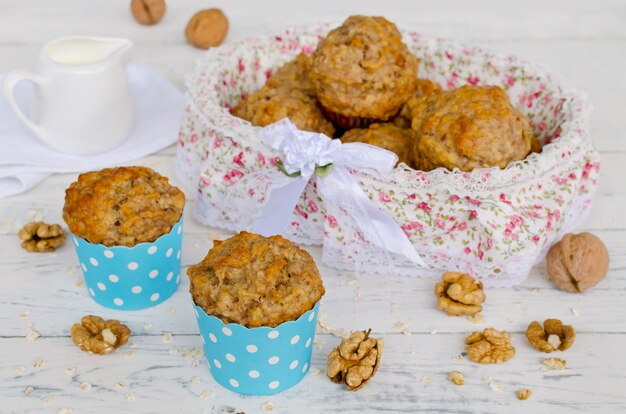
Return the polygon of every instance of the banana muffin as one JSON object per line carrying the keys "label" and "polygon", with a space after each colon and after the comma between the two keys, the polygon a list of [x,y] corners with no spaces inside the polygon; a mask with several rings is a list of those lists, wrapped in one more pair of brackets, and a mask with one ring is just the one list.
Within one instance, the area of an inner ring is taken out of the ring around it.
{"label": "banana muffin", "polygon": [[224,241],[215,241],[213,247],[201,262],[190,267],[187,272],[190,279],[190,291],[195,304],[203,308],[208,314],[219,318],[225,323],[237,323],[250,328],[262,326],[275,327],[282,323],[296,319],[314,307],[325,292],[320,275],[313,259],[309,253],[280,236],[265,237],[244,231]]}
{"label": "banana muffin", "polygon": [[302,54],[295,59],[280,67],[260,90],[251,94],[241,101],[230,111],[233,115],[246,120],[257,126],[265,126],[287,117],[301,130],[323,133],[331,138],[334,134],[335,128],[324,116],[314,96],[314,88],[308,76],[308,72],[310,65],[310,59]]}
{"label": "banana muffin", "polygon": [[371,123],[389,120],[397,114],[403,104],[414,93],[419,62],[408,50],[396,26],[383,17],[359,16],[351,16],[339,27],[331,31],[318,45],[312,56],[310,77],[316,89],[316,95],[327,116],[338,126],[344,129],[356,127],[365,127]]}
{"label": "banana muffin", "polygon": [[524,159],[531,151],[538,150],[540,145],[531,128],[528,119],[510,103],[504,90],[496,86],[467,86],[442,92],[417,102],[412,109],[412,127],[416,132],[416,140],[413,149],[413,160],[417,169],[427,171],[440,167],[444,167],[450,170],[457,168],[464,171],[471,171],[475,168],[505,167],[511,162]]}
{"label": "banana muffin", "polygon": [[169,184],[167,178],[146,167],[126,167],[109,168],[99,171],[80,174],[77,181],[71,184],[66,193],[63,217],[70,230],[75,236],[83,238],[92,243],[102,244],[106,246],[124,246],[131,247],[142,242],[152,242],[161,236],[168,233],[181,217],[185,201],[184,194],[176,187]]}
{"label": "banana muffin", "polygon": [[428,98],[433,95],[441,92],[442,88],[438,83],[425,79],[417,79],[415,91],[411,97],[402,107],[397,117],[392,121],[395,125],[401,128],[411,128],[412,118],[412,110],[420,101]]}
{"label": "banana muffin", "polygon": [[375,123],[370,125],[368,129],[352,129],[348,131],[340,138],[343,143],[359,142],[377,146],[388,150],[395,153],[399,158],[398,162],[403,162],[411,167],[412,164],[411,159],[413,146],[415,138],[415,132],[411,129],[403,129],[391,123],[385,123],[381,124]]}
{"label": "banana muffin", "polygon": [[289,86],[301,90],[311,96],[315,97],[315,88],[309,76],[311,65],[311,58],[301,53],[294,59],[284,64],[275,71],[266,83],[267,86],[274,87]]}

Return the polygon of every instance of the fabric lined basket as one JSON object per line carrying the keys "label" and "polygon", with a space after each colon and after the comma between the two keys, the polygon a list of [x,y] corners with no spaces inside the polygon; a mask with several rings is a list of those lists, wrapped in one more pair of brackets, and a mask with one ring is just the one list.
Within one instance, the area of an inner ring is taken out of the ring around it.
{"label": "fabric lined basket", "polygon": [[[309,183],[293,213],[285,237],[302,244],[323,244],[323,262],[336,268],[359,271],[437,277],[444,271],[455,270],[469,272],[489,286],[510,286],[523,282],[534,264],[543,259],[549,247],[563,234],[578,226],[589,215],[600,168],[599,156],[588,137],[588,118],[590,107],[583,93],[567,88],[559,78],[539,67],[510,56],[503,56],[450,41],[404,31],[404,42],[420,61],[419,77],[430,79],[449,89],[467,84],[498,85],[505,89],[512,103],[527,115],[544,149],[504,168],[478,169],[471,172],[438,169],[428,172],[416,171],[401,163],[388,177],[380,179],[361,171],[351,172],[375,205],[390,216],[401,226],[428,267],[422,269],[406,259],[375,248],[365,240],[347,211],[328,211],[316,192],[315,177]],[[277,168],[275,163],[279,154],[264,145],[260,138],[260,128],[231,115],[229,111],[243,96],[260,88],[275,69],[301,52],[310,54],[333,25],[323,24],[305,28],[288,29],[277,35],[259,37],[209,50],[187,79],[188,107],[179,138],[176,167],[177,175],[188,187],[197,190],[196,218],[205,224],[234,231],[251,230],[271,189],[268,178]]]}

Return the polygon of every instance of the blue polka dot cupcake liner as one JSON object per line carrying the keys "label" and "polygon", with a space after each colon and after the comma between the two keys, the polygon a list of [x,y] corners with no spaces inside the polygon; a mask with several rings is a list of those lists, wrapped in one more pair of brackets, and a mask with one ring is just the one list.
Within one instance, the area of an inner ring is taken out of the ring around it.
{"label": "blue polka dot cupcake liner", "polygon": [[168,232],[151,243],[141,243],[132,247],[120,246],[109,247],[89,242],[72,234],[71,236],[89,294],[94,301],[105,307],[120,310],[135,310],[144,309],[159,304],[172,296],[177,289],[180,281],[180,266],[183,217]]}
{"label": "blue polka dot cupcake liner", "polygon": [[213,377],[222,386],[237,393],[251,395],[268,395],[277,393],[293,387],[301,381],[309,370],[319,306],[319,301],[313,308],[294,321],[286,322],[274,328],[264,327],[250,328],[237,324],[224,324],[219,318],[207,314],[201,307],[194,305],[195,313],[204,346],[205,355]]}

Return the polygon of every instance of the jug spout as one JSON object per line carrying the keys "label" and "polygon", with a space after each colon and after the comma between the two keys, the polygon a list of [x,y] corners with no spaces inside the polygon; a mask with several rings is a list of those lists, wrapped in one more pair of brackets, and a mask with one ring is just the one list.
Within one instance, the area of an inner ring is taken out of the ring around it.
{"label": "jug spout", "polygon": [[113,55],[118,57],[120,62],[124,67],[127,66],[130,61],[132,46],[133,48],[133,44],[131,40],[122,38],[117,39],[118,43],[118,47],[113,53]]}
{"label": "jug spout", "polygon": [[58,64],[74,66],[75,65],[96,65],[117,60],[124,66],[129,62],[132,43],[129,39],[121,38],[95,37],[74,36],[61,38],[51,42],[44,47],[43,54],[46,58]]}

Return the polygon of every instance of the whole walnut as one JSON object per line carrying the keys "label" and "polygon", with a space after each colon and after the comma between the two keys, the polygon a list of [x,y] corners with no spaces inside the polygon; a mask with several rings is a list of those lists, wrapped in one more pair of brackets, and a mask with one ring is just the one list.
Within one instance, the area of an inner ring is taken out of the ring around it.
{"label": "whole walnut", "polygon": [[561,241],[552,246],[547,257],[547,266],[550,281],[559,289],[569,292],[583,292],[595,285],[607,275],[609,264],[609,256],[605,245],[597,236],[587,233],[573,234],[568,232]]}
{"label": "whole walnut", "polygon": [[222,11],[216,8],[199,11],[191,18],[186,27],[185,34],[188,41],[196,47],[205,49],[218,46],[222,43],[228,32],[229,24],[228,20]]}
{"label": "whole walnut", "polygon": [[131,0],[131,11],[135,19],[140,23],[146,25],[154,25],[160,21],[165,13],[166,7],[165,0]]}

